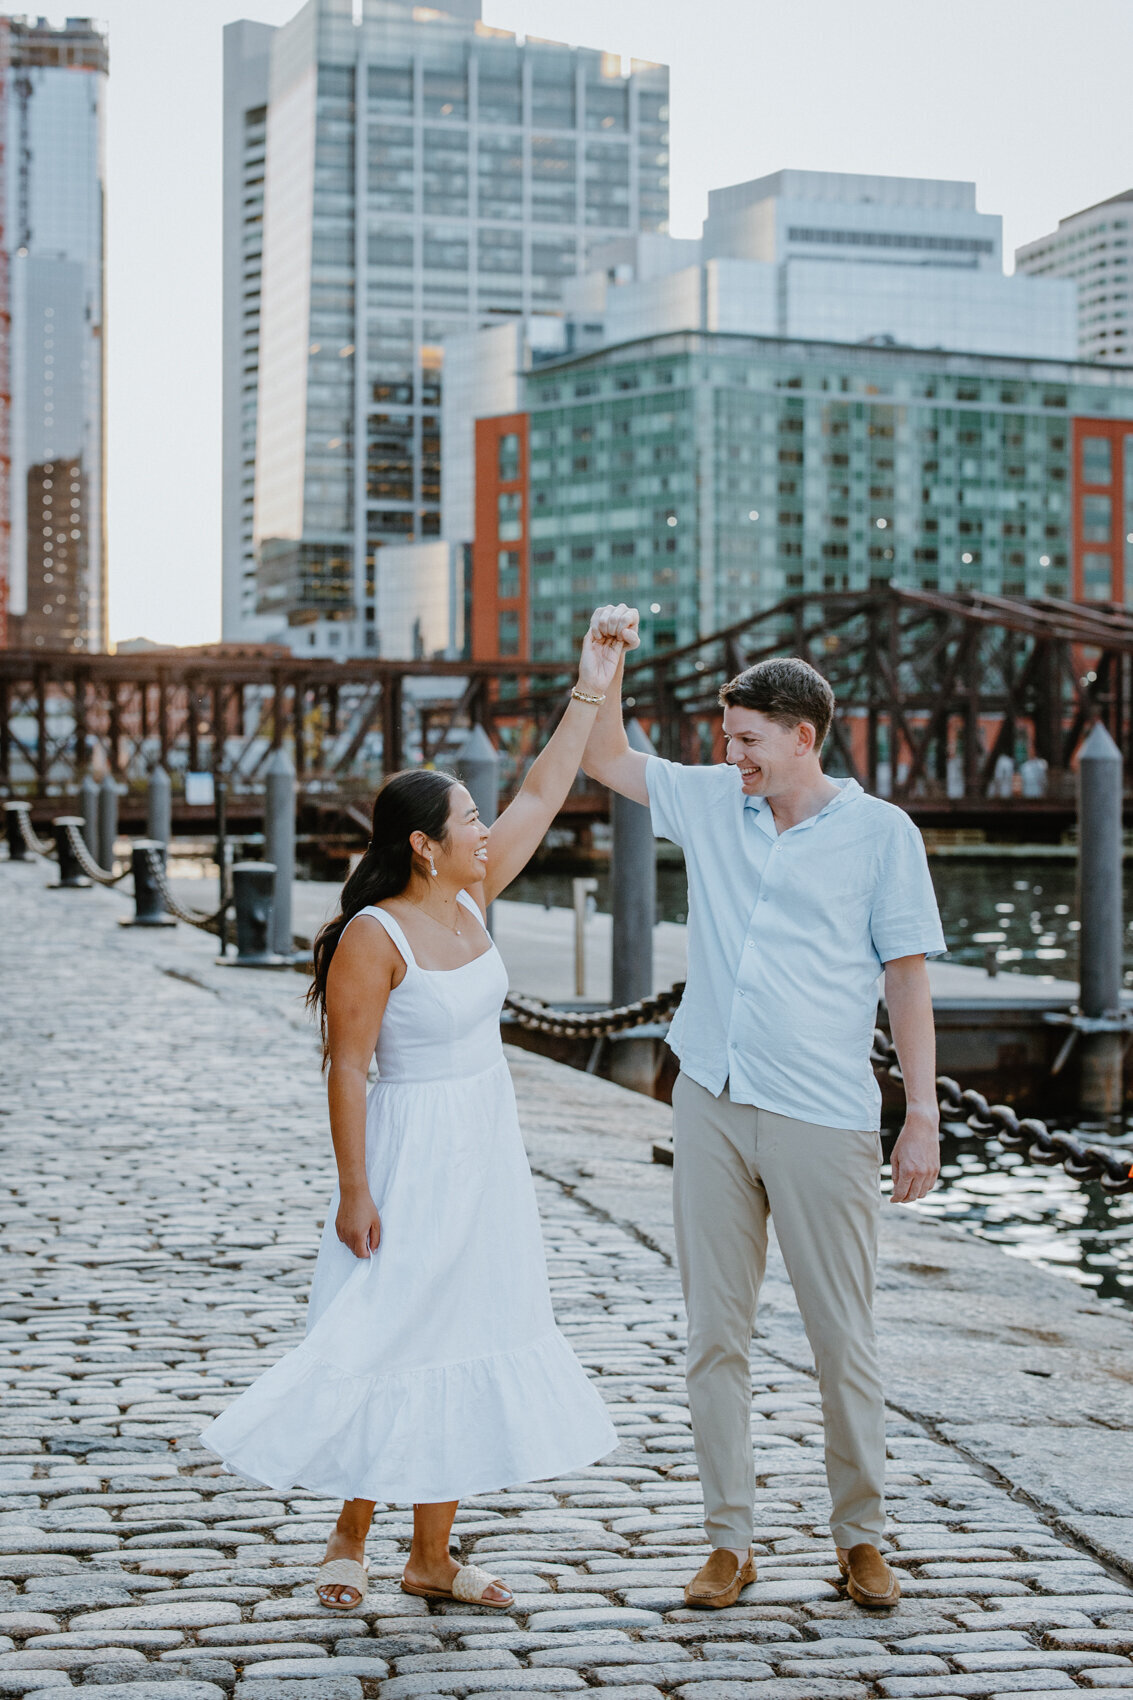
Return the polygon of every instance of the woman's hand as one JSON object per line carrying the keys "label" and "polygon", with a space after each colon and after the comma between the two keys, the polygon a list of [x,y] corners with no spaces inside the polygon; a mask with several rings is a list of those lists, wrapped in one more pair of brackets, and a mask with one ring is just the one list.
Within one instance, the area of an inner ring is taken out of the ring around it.
{"label": "woman's hand", "polygon": [[343,1192],[335,1222],[337,1237],[358,1258],[366,1257],[378,1249],[381,1236],[381,1224],[379,1214],[368,1189],[364,1187],[354,1191]]}
{"label": "woman's hand", "polygon": [[596,610],[583,643],[579,667],[579,687],[594,694],[605,694],[613,682],[624,653],[639,646],[640,640],[638,629],[639,616],[637,609],[621,604]]}

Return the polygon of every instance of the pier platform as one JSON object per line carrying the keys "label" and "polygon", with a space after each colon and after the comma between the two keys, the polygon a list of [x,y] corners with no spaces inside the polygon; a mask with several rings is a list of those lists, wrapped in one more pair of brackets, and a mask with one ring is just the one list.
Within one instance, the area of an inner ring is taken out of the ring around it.
{"label": "pier platform", "polygon": [[466,1502],[454,1527],[463,1557],[490,1565],[517,1594],[509,1613],[427,1604],[398,1592],[411,1520],[408,1507],[379,1506],[370,1543],[371,1588],[356,1613],[335,1617],[317,1608],[310,1582],[338,1507],[300,1489],[278,1494],[226,1474],[195,1439],[201,1425],[302,1335],[305,1297],[333,1172],[317,1050],[297,976],[216,969],[213,940],[184,927],[154,934],[120,929],[121,900],[104,890],[50,892],[42,866],[0,864],[0,976],[5,1018],[0,1070],[0,1210],[0,1695],[52,1695],[77,1686],[109,1700],[405,1700],[422,1695],[533,1696],[609,1688],[626,1700],[848,1700],[1088,1693],[1101,1700],[1133,1694],[1133,1419],[1130,1314],[912,1210],[886,1209],[878,1313],[889,1399],[889,1552],[905,1591],[896,1612],[872,1616],[845,1599],[828,1539],[818,1388],[782,1263],[773,1257],[752,1354],[758,1579],[726,1613],[688,1612],[681,1589],[707,1552],[681,1365],[684,1322],[671,1233],[668,1175],[649,1160],[670,1119],[664,1106],[527,1053],[510,1053],[544,1224],[557,1315],[612,1410],[619,1450],[587,1471]]}

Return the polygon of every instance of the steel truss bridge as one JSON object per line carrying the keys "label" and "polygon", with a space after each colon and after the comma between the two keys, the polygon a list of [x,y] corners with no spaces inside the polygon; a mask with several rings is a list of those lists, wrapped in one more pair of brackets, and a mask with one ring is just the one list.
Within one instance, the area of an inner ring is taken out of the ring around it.
{"label": "steel truss bridge", "polygon": [[[1086,727],[1101,718],[1128,762],[1133,754],[1133,613],[1108,605],[878,588],[866,592],[799,595],[690,645],[630,663],[626,699],[666,756],[691,761],[721,759],[719,683],[758,659],[777,654],[804,655],[831,681],[839,706],[826,753],[828,766],[901,803],[924,825],[982,825],[1032,833],[1059,832],[1073,818],[1072,757]],[[38,819],[59,811],[55,799],[74,797],[84,773],[110,773],[124,783],[123,825],[153,763],[226,778],[230,810],[251,820],[261,811],[262,770],[271,751],[285,744],[293,757],[304,802],[326,825],[368,826],[368,798],[383,774],[405,765],[450,760],[469,724],[483,725],[501,750],[504,793],[511,791],[565,706],[572,673],[561,661],[318,661],[261,646],[114,654],[0,651],[0,795],[32,798]],[[1044,762],[1041,796],[1001,795],[1004,755]],[[584,821],[605,812],[605,794],[579,786],[563,814]],[[210,813],[177,800],[177,825],[207,829]]]}

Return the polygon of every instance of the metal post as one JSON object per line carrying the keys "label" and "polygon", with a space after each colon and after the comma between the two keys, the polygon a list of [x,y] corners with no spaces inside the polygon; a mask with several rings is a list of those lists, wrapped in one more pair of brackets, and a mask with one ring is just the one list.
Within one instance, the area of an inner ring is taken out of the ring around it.
{"label": "metal post", "polygon": [[590,895],[597,891],[598,882],[595,878],[572,878],[572,899],[574,918],[575,996],[580,999],[586,998],[586,935],[585,924],[587,919]]}
{"label": "metal post", "polygon": [[81,831],[83,824],[82,818],[77,816],[56,817],[53,823],[53,830],[60,877],[48,889],[77,889],[90,887],[92,882],[83,873],[70,841],[69,828]]}
{"label": "metal post", "polygon": [[159,763],[151,771],[147,786],[147,828],[149,839],[168,846],[172,839],[171,820],[171,779],[165,768]]}
{"label": "metal post", "polygon": [[26,804],[9,801],[5,803],[6,835],[10,862],[31,860],[30,854],[25,844],[21,827],[21,811],[25,809]]}
{"label": "metal post", "polygon": [[165,861],[167,842],[153,839],[133,840],[131,853],[135,906],[134,917],[120,917],[119,925],[125,927],[165,927],[176,926],[176,919],[167,912],[163,896],[153,876],[151,852]]}
{"label": "metal post", "polygon": [[237,957],[223,956],[217,959],[218,964],[244,967],[281,968],[289,964],[271,949],[273,926],[273,905],[276,870],[272,863],[264,861],[235,863],[232,870],[237,946]]}
{"label": "metal post", "polygon": [[219,942],[222,957],[227,953],[229,908],[231,899],[228,858],[227,811],[227,781],[218,773],[214,785],[214,798],[217,830],[215,856],[218,873]]}
{"label": "metal post", "polygon": [[1080,931],[1080,1011],[1088,1024],[1099,1023],[1099,1029],[1082,1031],[1080,1084],[1081,1106],[1087,1114],[1106,1118],[1119,1114],[1122,1106],[1122,1058],[1124,1042],[1120,1026],[1123,926],[1122,903],[1122,814],[1123,770],[1120,752],[1105,726],[1097,722],[1080,749],[1078,764],[1079,814],[1078,888]]}
{"label": "metal post", "polygon": [[[653,933],[656,916],[656,849],[649,808],[616,794],[611,797],[612,844],[612,1000],[615,1007],[650,996],[653,990]],[[618,1083],[651,1094],[655,1071],[654,1042],[650,1039],[627,1039],[614,1046],[611,1062],[611,1075]],[[627,724],[626,733],[631,748],[651,755],[654,749],[636,717]]]}
{"label": "metal post", "polygon": [[114,849],[118,834],[119,787],[113,776],[108,773],[104,778],[99,788],[98,801],[98,846],[96,858],[101,868],[112,872],[114,864]]}
{"label": "metal post", "polygon": [[99,848],[98,819],[99,786],[88,771],[83,776],[80,787],[80,811],[84,820],[83,835],[87,849],[97,862]]}
{"label": "metal post", "polygon": [[[500,783],[499,774],[499,755],[481,725],[474,725],[470,730],[454,764],[454,770],[471,795],[483,823],[490,827],[498,816]],[[487,918],[489,931],[493,929],[493,913],[490,905]]]}
{"label": "metal post", "polygon": [[292,902],[295,873],[295,769],[284,747],[278,747],[272,752],[266,767],[265,824],[265,853],[267,861],[275,865],[276,873],[273,924],[270,948],[279,955],[289,957],[293,954]]}

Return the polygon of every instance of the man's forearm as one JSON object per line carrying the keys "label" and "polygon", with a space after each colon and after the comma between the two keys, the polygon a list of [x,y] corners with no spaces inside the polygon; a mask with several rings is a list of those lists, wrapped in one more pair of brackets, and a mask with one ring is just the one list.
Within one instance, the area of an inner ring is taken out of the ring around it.
{"label": "man's forearm", "polygon": [[629,747],[623,722],[621,697],[624,659],[623,655],[612,683],[606,693],[605,700],[600,707],[584,753],[582,764],[584,773],[601,783],[607,783],[606,772],[607,765],[626,753]]}
{"label": "man's forearm", "polygon": [[918,968],[886,972],[885,991],[891,1032],[903,1078],[908,1110],[938,1123],[939,1113],[936,1091],[936,1056],[933,1011],[927,969],[922,960]]}

